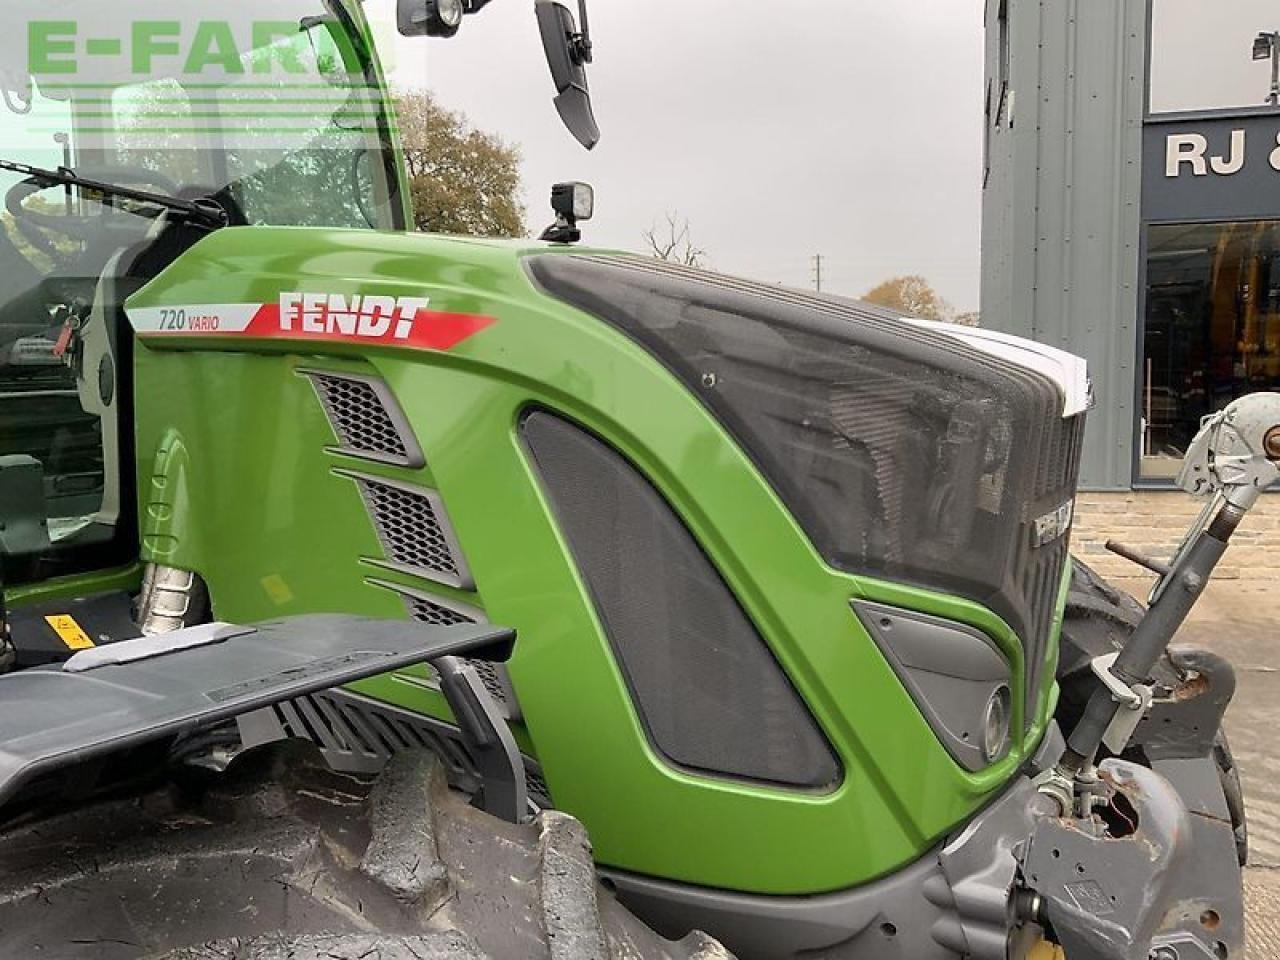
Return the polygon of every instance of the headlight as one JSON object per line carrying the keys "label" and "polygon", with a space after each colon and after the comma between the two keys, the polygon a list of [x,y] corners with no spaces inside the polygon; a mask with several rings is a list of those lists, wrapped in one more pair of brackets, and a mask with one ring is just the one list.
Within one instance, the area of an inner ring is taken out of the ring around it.
{"label": "headlight", "polygon": [[992,638],[974,627],[915,611],[856,599],[852,607],[938,739],[960,766],[974,773],[985,769],[1006,755],[1011,745],[1012,670],[1008,661]]}
{"label": "headlight", "polygon": [[987,703],[982,724],[982,748],[984,759],[991,764],[1002,757],[1009,744],[1011,695],[1008,687],[1003,685],[992,693]]}

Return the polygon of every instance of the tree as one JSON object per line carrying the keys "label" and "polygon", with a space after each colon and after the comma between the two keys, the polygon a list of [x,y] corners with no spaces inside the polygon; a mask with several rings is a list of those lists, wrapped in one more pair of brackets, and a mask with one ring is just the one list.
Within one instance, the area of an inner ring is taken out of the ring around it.
{"label": "tree", "polygon": [[408,171],[416,226],[425,231],[485,236],[525,236],[525,210],[520,198],[520,151],[497,137],[473,128],[463,114],[442,108],[430,92],[412,91],[396,96],[398,122]]}
{"label": "tree", "polygon": [[952,322],[958,325],[964,326],[977,327],[981,327],[981,319],[979,311],[971,311],[958,314],[952,318]]}
{"label": "tree", "polygon": [[880,284],[864,295],[863,300],[903,312],[919,318],[934,320],[947,320],[952,314],[952,307],[940,297],[923,277],[918,275],[897,276]]}
{"label": "tree", "polygon": [[660,228],[655,224],[641,234],[654,257],[661,260],[697,267],[704,266],[707,256],[706,251],[693,245],[688,221],[679,217],[677,213],[666,213],[665,218],[665,228]]}

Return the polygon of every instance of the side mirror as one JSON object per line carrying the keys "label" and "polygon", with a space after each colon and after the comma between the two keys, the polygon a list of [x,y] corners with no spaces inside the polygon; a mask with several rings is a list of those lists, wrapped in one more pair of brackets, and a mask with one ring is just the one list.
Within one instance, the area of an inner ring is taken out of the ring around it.
{"label": "side mirror", "polygon": [[557,92],[554,102],[563,122],[575,138],[587,149],[591,149],[599,142],[600,133],[594,117],[585,66],[592,60],[590,36],[586,16],[586,0],[579,0],[583,24],[580,32],[570,10],[555,0],[535,0],[535,9],[544,48]]}

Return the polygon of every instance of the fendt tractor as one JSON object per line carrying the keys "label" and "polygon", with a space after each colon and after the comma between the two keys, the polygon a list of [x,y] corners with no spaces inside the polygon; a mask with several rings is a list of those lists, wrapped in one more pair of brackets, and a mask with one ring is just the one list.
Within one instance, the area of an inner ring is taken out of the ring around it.
{"label": "fendt tractor", "polygon": [[[1242,956],[1245,822],[1239,782],[1220,724],[1234,687],[1232,667],[1213,652],[1169,647],[1241,519],[1279,472],[1280,394],[1246,395],[1206,420],[1179,479],[1206,507],[1167,562],[1118,548],[1159,575],[1147,606],[1112,589],[1068,553],[1090,384],[1082,360],[999,333],[916,320],[858,302],[751,282],[581,244],[594,195],[580,182],[553,188],[554,222],[538,242],[415,234],[388,76],[358,0],[199,3],[14,0],[0,44],[5,201],[0,240],[0,540],[4,576],[0,692],[0,956],[18,958],[842,958],[846,960],[1222,960]],[[588,148],[599,138],[585,73],[593,51],[585,10],[534,2],[564,124]],[[487,0],[400,0],[399,33],[451,37]]]}

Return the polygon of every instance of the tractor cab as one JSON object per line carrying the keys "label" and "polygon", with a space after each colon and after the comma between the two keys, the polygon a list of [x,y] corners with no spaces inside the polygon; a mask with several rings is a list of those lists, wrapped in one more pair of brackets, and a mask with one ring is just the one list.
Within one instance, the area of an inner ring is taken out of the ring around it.
{"label": "tractor cab", "polygon": [[386,89],[357,10],[316,0],[292,0],[269,10],[247,3],[220,4],[179,20],[132,10],[123,22],[114,3],[76,3],[74,20],[43,5],[21,4],[22,22],[10,32],[23,44],[0,43],[4,106],[0,110],[0,495],[0,544],[6,581],[12,585],[133,562],[138,538],[131,479],[131,341],[121,308],[125,299],[196,241],[222,224],[404,229],[406,210]]}

